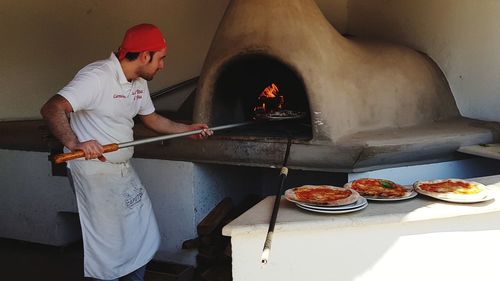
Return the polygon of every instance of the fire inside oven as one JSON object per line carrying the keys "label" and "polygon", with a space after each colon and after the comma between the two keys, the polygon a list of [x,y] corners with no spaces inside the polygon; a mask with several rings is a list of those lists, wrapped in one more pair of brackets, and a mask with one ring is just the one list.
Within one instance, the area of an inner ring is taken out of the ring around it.
{"label": "fire inside oven", "polygon": [[282,138],[293,134],[294,138],[310,140],[312,136],[309,105],[304,84],[301,78],[289,67],[283,63],[271,57],[263,55],[246,55],[233,60],[222,67],[214,88],[212,119],[215,124],[222,124],[254,120],[260,120],[256,125],[239,130],[232,131],[231,134],[262,137],[273,137]]}

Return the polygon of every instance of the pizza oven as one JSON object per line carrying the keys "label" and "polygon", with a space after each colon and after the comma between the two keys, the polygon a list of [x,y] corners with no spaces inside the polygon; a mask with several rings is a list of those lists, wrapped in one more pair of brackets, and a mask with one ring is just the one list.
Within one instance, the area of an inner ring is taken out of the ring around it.
{"label": "pizza oven", "polygon": [[[401,45],[341,35],[325,18],[313,0],[233,0],[229,5],[215,35],[204,64],[197,88],[193,120],[215,126],[257,120],[250,125],[218,133],[204,142],[174,141],[165,146],[168,157],[183,160],[252,166],[280,166],[288,139],[293,139],[288,165],[292,168],[308,170],[349,172],[450,160],[460,157],[456,152],[459,146],[498,141],[498,125],[464,118],[460,114],[445,76],[436,63],[424,53]],[[273,118],[262,121],[257,116],[279,116],[280,112],[299,114],[301,118]],[[273,98],[265,96],[268,92],[275,93]]]}
{"label": "pizza oven", "polygon": [[213,90],[214,95],[210,115],[210,124],[226,124],[251,120],[272,122],[260,122],[254,126],[250,126],[239,131],[239,135],[264,137],[278,139],[286,138],[292,135],[295,139],[312,140],[312,127],[310,121],[309,101],[301,75],[281,60],[263,53],[255,53],[242,56],[237,56],[230,60],[221,68]]}

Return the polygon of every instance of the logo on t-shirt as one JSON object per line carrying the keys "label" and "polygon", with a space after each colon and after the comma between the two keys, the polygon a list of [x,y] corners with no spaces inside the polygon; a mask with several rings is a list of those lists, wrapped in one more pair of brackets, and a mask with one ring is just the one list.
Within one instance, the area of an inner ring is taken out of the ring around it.
{"label": "logo on t-shirt", "polygon": [[126,207],[130,209],[131,209],[138,204],[141,203],[142,196],[144,195],[144,190],[141,186],[133,185],[132,186],[122,193],[122,195],[124,198],[124,202]]}
{"label": "logo on t-shirt", "polygon": [[118,94],[114,94],[113,97],[114,99],[127,98],[125,95]]}
{"label": "logo on t-shirt", "polygon": [[135,101],[136,100],[142,99],[143,97],[144,90],[138,89],[136,89],[136,90],[132,92],[133,98],[134,96],[133,100]]}

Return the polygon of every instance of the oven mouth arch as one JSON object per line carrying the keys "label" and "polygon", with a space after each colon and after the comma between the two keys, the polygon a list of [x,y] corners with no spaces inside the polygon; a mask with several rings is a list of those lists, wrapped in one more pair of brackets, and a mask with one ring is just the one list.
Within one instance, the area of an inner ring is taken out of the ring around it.
{"label": "oven mouth arch", "polygon": [[312,137],[310,122],[310,109],[308,97],[305,85],[301,75],[292,67],[281,60],[271,55],[260,53],[246,53],[235,56],[219,66],[214,79],[212,98],[212,106],[210,117],[211,123],[218,124],[234,123],[252,120],[254,116],[254,109],[258,104],[258,98],[264,89],[274,83],[277,87],[279,91],[279,95],[283,95],[284,99],[284,109],[303,112],[305,116],[304,120],[294,122],[298,124],[306,122],[309,128],[305,134],[310,140]]}
{"label": "oven mouth arch", "polygon": [[[283,126],[292,128],[296,126],[302,127],[300,134],[302,139],[312,139],[312,129],[310,121],[310,107],[306,87],[301,75],[293,67],[274,56],[259,52],[247,53],[237,55],[225,61],[215,72],[212,96],[212,108],[210,112],[210,119],[212,123],[217,124],[235,123],[252,120],[255,115],[254,110],[258,103],[258,96],[264,89],[274,83],[279,88],[279,94],[284,96],[285,109],[304,112],[305,119],[281,122]],[[259,136],[280,136],[276,132],[276,124],[267,133],[259,128],[255,134]]]}

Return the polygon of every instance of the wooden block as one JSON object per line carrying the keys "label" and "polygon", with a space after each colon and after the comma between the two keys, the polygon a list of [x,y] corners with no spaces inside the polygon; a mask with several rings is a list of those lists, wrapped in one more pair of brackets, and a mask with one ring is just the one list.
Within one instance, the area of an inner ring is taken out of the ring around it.
{"label": "wooden block", "polygon": [[220,202],[197,226],[197,232],[199,236],[207,235],[213,232],[221,223],[233,208],[233,203],[231,198],[227,197]]}
{"label": "wooden block", "polygon": [[232,257],[232,251],[231,242],[230,244],[229,242],[224,250],[224,255],[228,257]]}
{"label": "wooden block", "polygon": [[218,253],[219,252],[223,252],[216,246],[218,245],[208,245],[206,246],[205,246],[198,248],[198,251],[200,255],[209,256],[213,256],[215,257]]}
{"label": "wooden block", "polygon": [[233,220],[245,212],[258,203],[263,199],[263,196],[255,194],[250,194],[245,197],[243,201],[234,208],[233,209],[228,217],[229,221],[226,224],[232,220]]}
{"label": "wooden block", "polygon": [[193,239],[185,240],[182,244],[182,249],[195,249],[199,247],[200,245],[200,240],[199,238],[195,238]]}
{"label": "wooden block", "polygon": [[228,281],[232,280],[232,273],[231,266],[225,265],[221,265],[223,266],[217,266],[211,267],[205,271],[201,274],[202,279],[208,281]]}
{"label": "wooden block", "polygon": [[209,256],[202,254],[198,253],[196,257],[197,267],[198,270],[202,270],[203,271],[210,267],[215,265],[217,262],[217,257],[215,256]]}
{"label": "wooden block", "polygon": [[214,244],[217,239],[217,237],[213,235],[205,235],[203,236],[199,236],[198,238],[200,241],[200,246],[205,245],[209,245]]}
{"label": "wooden block", "polygon": [[150,261],[146,268],[145,276],[145,280],[152,281],[189,281],[193,280],[194,273],[195,271],[193,267],[189,265],[178,264],[166,262]]}

